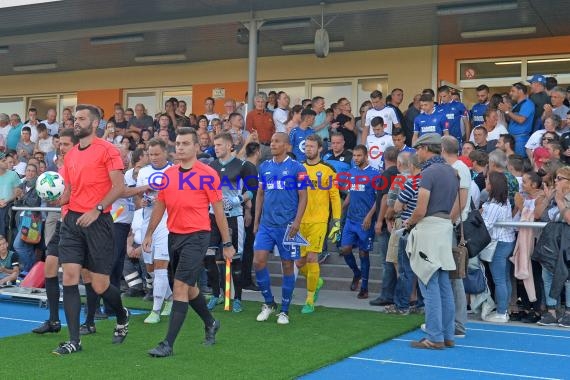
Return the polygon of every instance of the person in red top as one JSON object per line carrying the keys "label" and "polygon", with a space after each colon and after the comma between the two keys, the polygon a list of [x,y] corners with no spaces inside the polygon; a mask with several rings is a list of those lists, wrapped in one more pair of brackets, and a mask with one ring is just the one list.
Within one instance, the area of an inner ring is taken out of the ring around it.
{"label": "person in red top", "polygon": [[246,130],[251,133],[257,131],[260,143],[269,147],[273,134],[275,133],[275,128],[272,113],[266,110],[265,106],[267,100],[265,94],[258,93],[254,98],[255,108],[247,114],[246,121]]}
{"label": "person in red top", "polygon": [[110,212],[112,203],[124,193],[123,163],[118,150],[114,145],[99,138],[95,134],[101,118],[99,109],[91,105],[78,105],[76,109],[74,133],[80,142],[66,154],[64,161],[64,174],[66,189],[59,201],[59,205],[68,205],[68,211],[63,220],[60,230],[59,258],[63,268],[63,294],[64,308],[70,336],[70,340],[61,344],[52,352],[59,355],[70,354],[81,350],[79,316],[80,316],[81,302],[78,285],[81,268],[84,267],[83,278],[85,283],[90,283],[93,291],[98,294],[115,310],[117,317],[117,324],[114,330],[113,343],[122,343],[128,334],[128,311],[123,307],[119,289],[109,283],[114,261],[113,221]]}
{"label": "person in red top", "polygon": [[215,344],[215,336],[220,326],[220,322],[214,319],[207,307],[206,301],[196,285],[199,278],[210,239],[210,230],[209,205],[212,204],[216,223],[222,236],[224,257],[231,260],[235,253],[229,232],[227,220],[224,213],[222,192],[220,188],[220,178],[215,170],[197,160],[196,154],[199,150],[198,137],[193,128],[182,127],[177,131],[176,144],[176,155],[180,163],[166,170],[160,181],[155,178],[150,185],[160,189],[143,243],[143,250],[148,251],[152,245],[152,236],[165,211],[168,211],[167,226],[169,233],[168,242],[172,268],[174,272],[173,303],[166,339],[147,353],[154,357],[165,357],[173,354],[173,344],[185,320],[189,304],[205,323],[205,345]]}
{"label": "person in red top", "polygon": [[[60,237],[60,229],[61,223],[59,220],[56,225],[55,231],[46,248],[45,271],[45,285],[47,300],[47,304],[49,312],[49,318],[41,325],[31,331],[37,334],[54,333],[61,331],[61,323],[59,319],[59,304],[60,292],[58,274],[59,263],[58,254],[58,248]],[[73,130],[69,129],[61,132],[59,140],[59,147],[60,155],[64,157],[73,147],[77,142]],[[67,207],[63,206],[61,212],[63,218],[67,212]],[[64,173],[64,168],[62,165],[58,171],[62,177]]]}

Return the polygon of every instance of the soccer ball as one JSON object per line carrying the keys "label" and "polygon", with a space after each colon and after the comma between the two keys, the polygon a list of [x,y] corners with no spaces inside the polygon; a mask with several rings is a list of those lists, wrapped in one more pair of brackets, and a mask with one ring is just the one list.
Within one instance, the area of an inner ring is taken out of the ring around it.
{"label": "soccer ball", "polygon": [[65,186],[63,178],[59,173],[51,171],[47,171],[39,176],[36,182],[36,191],[39,196],[43,199],[49,201],[54,201],[58,199],[63,193],[65,189]]}

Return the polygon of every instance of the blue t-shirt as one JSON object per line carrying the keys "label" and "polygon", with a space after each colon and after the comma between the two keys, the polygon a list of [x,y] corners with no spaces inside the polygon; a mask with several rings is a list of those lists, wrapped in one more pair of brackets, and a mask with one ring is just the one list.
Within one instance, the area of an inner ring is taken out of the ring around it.
{"label": "blue t-shirt", "polygon": [[259,185],[264,191],[264,196],[262,212],[260,223],[268,227],[285,227],[295,219],[297,212],[299,199],[298,194],[298,190],[305,183],[306,171],[305,167],[299,162],[288,157],[282,162],[277,162],[274,160],[267,160],[260,165],[259,172]]}
{"label": "blue t-shirt", "polygon": [[12,198],[14,193],[15,188],[21,183],[20,177],[18,175],[15,171],[7,170],[4,174],[0,175],[0,200],[7,200]]}
{"label": "blue t-shirt", "polygon": [[379,187],[380,177],[380,172],[368,164],[366,168],[362,169],[355,167],[348,171],[349,177],[345,175],[339,175],[339,187],[350,185],[349,191],[350,199],[347,214],[347,218],[356,222],[361,223],[370,211],[376,199],[376,191]]}
{"label": "blue t-shirt", "polygon": [[472,129],[473,128],[480,126],[484,124],[484,115],[488,107],[488,103],[477,103],[472,107],[470,115],[472,125]]}
{"label": "blue t-shirt", "polygon": [[21,122],[19,125],[10,129],[7,135],[6,144],[7,149],[10,150],[16,150],[18,143],[20,140],[21,136],[21,132],[23,125]]}
{"label": "blue t-shirt", "polygon": [[[326,113],[327,112],[323,111],[318,114],[315,117],[313,124],[313,128],[320,125],[321,124],[325,121],[326,117]],[[321,137],[323,139],[328,139],[329,137],[329,132],[328,127],[325,127],[315,133]]]}
{"label": "blue t-shirt", "polygon": [[512,119],[510,121],[508,127],[508,132],[513,135],[528,135],[532,132],[533,122],[535,111],[535,107],[533,101],[526,99],[514,106],[512,112],[517,114],[521,116],[525,116],[526,118],[525,122],[521,124],[517,123]]}
{"label": "blue t-shirt", "polygon": [[450,135],[462,140],[461,123],[461,118],[469,115],[467,110],[464,104],[460,102],[456,101],[452,101],[448,103],[441,103],[437,106],[436,111],[444,115],[448,122],[448,127]]}
{"label": "blue t-shirt", "polygon": [[301,162],[306,160],[305,149],[305,145],[306,137],[315,133],[313,129],[309,128],[305,129],[305,130],[299,127],[295,127],[297,128],[292,129],[289,136],[290,143],[292,147],[292,152],[295,156],[297,161]]}
{"label": "blue t-shirt", "polygon": [[431,114],[424,113],[420,113],[414,120],[414,133],[417,132],[419,137],[426,133],[437,133],[443,135],[444,131],[448,129],[448,123],[445,115],[434,110]]}

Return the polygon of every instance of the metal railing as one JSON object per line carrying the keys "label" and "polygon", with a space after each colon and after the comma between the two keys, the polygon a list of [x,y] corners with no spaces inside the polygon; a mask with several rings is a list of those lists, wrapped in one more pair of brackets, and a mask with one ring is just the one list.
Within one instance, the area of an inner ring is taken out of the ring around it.
{"label": "metal railing", "polygon": [[17,211],[26,211],[47,212],[60,212],[62,208],[58,207],[34,207],[16,206],[12,206],[12,210]]}
{"label": "metal railing", "polygon": [[544,228],[547,224],[546,222],[530,222],[526,221],[512,222],[514,221],[507,222],[503,221],[499,221],[494,224],[495,226],[504,227],[519,227],[536,228],[540,229]]}

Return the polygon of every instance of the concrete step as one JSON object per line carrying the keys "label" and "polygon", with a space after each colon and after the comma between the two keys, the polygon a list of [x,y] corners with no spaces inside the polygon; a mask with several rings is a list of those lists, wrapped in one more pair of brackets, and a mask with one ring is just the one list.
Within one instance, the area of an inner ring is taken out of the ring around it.
{"label": "concrete step", "polygon": [[[322,289],[328,290],[341,291],[349,291],[352,278],[352,275],[350,278],[332,277],[327,277],[323,276],[324,284]],[[271,285],[274,286],[280,287],[282,283],[282,276],[279,272],[279,274],[271,274]],[[369,280],[369,289],[378,292],[381,285],[381,281],[377,280]],[[306,289],[306,282],[305,278],[301,276],[297,279],[296,284],[296,288],[302,289]],[[355,298],[358,291],[355,291]]]}
{"label": "concrete step", "polygon": [[[344,257],[340,255],[336,252],[330,252],[329,256],[323,264],[327,264],[346,265]],[[379,267],[382,265],[379,254],[373,253],[369,255],[371,266],[375,267]],[[268,262],[280,262],[280,258],[273,255],[268,256]],[[359,263],[358,252],[354,251],[356,252],[353,253],[356,259],[357,263]]]}
{"label": "concrete step", "polygon": [[[351,280],[353,276],[352,270],[344,263],[342,264],[324,264],[320,266],[321,277],[334,277],[343,278]],[[377,266],[373,266],[370,268],[369,279],[381,281],[382,268]],[[272,274],[282,274],[281,263],[276,261],[269,261],[268,264],[269,272]]]}

